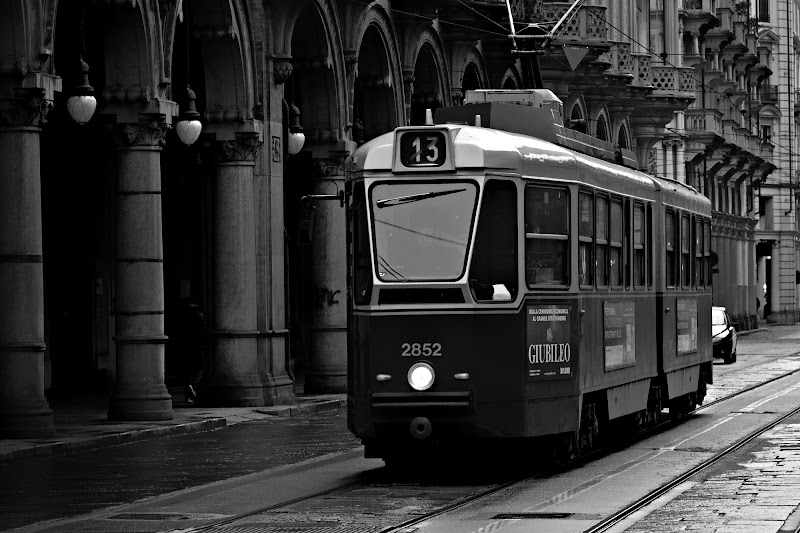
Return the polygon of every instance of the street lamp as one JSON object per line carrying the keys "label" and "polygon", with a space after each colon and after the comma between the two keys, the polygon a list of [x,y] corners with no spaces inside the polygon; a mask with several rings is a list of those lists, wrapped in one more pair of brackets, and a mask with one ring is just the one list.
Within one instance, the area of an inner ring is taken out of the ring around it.
{"label": "street lamp", "polygon": [[287,148],[289,155],[294,155],[301,151],[305,141],[305,137],[302,126],[300,124],[300,111],[293,103],[290,107],[289,116],[289,132],[287,142]]}
{"label": "street lamp", "polygon": [[66,105],[69,113],[73,120],[79,124],[84,124],[90,120],[94,113],[97,106],[93,88],[89,83],[88,75],[89,68],[86,62],[80,56],[81,84],[76,86],[72,90],[72,94],[68,99]]}
{"label": "street lamp", "polygon": [[200,115],[196,110],[195,104],[196,96],[193,90],[187,84],[187,109],[181,113],[181,117],[176,126],[176,131],[179,138],[182,142],[188,146],[192,145],[198,138],[202,129],[202,125],[199,119]]}

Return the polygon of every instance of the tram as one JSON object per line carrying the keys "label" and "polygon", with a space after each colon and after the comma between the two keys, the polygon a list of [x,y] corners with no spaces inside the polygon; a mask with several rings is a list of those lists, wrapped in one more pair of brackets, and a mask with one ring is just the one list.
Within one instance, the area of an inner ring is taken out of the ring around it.
{"label": "tram", "polygon": [[479,443],[508,443],[523,447],[544,441],[555,451],[573,455],[594,446],[605,429],[622,420],[648,427],[665,408],[674,416],[686,413],[703,401],[707,384],[712,383],[710,223],[710,201],[688,185],[635,171],[633,153],[564,127],[562,102],[548,90],[510,91],[468,91],[464,105],[439,109],[424,127],[400,127],[356,149],[346,163],[348,239],[348,427],[365,444],[365,455],[394,462],[434,448],[444,452]]}

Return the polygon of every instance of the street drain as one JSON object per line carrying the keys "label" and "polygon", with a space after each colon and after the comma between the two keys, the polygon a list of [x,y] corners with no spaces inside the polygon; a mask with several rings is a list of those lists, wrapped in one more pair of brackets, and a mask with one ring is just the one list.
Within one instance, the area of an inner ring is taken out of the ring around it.
{"label": "street drain", "polygon": [[543,512],[542,512],[521,512],[517,513],[501,513],[491,518],[495,519],[562,519],[571,517],[574,513]]}

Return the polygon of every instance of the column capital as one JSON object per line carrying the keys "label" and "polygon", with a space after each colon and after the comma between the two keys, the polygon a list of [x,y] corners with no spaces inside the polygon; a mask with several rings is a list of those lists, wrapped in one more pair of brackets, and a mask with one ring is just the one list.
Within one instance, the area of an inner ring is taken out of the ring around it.
{"label": "column capital", "polygon": [[164,146],[169,125],[165,121],[165,116],[157,114],[143,114],[139,116],[139,123],[123,123],[113,124],[112,129],[115,143],[117,148],[142,147],[152,147],[159,148]]}
{"label": "column capital", "polygon": [[258,132],[236,132],[234,140],[215,141],[213,144],[215,155],[217,162],[227,163],[244,162],[255,162],[257,153],[261,143]]}
{"label": "column capital", "polygon": [[45,98],[45,89],[34,88],[16,88],[14,98],[0,99],[0,127],[41,127],[46,121],[47,113],[53,108],[53,103]]}

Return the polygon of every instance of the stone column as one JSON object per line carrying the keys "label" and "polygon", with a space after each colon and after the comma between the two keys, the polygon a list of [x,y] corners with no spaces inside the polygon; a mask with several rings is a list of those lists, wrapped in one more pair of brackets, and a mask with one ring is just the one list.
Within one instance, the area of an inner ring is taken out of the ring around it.
{"label": "stone column", "polygon": [[255,158],[260,144],[257,132],[236,133],[236,140],[216,141],[215,146],[217,161],[214,190],[212,261],[213,259],[212,285],[213,297],[211,323],[212,374],[206,383],[209,404],[226,406],[265,406],[265,376],[267,369],[259,366],[257,346],[259,334],[257,323],[256,248],[254,177]]}
{"label": "stone column", "polygon": [[44,395],[44,322],[40,161],[40,126],[49,107],[40,90],[20,91],[15,99],[0,101],[0,245],[0,438],[47,437],[54,435],[53,414]]}
{"label": "stone column", "polygon": [[117,420],[168,420],[173,418],[172,401],[164,382],[164,350],[166,339],[164,332],[164,294],[161,183],[161,152],[167,128],[162,115],[140,115],[138,123],[125,123],[113,126],[117,148],[117,206],[116,223],[115,314],[116,382],[109,409],[109,418]]}
{"label": "stone column", "polygon": [[[341,393],[346,391],[347,365],[346,262],[346,222],[344,210],[336,200],[316,201],[315,208],[314,235],[311,247],[311,273],[315,296],[311,326],[311,350],[308,370],[305,381],[305,392]],[[343,152],[327,160],[318,160],[316,164],[317,176],[313,183],[313,194],[334,194],[344,189],[344,179],[342,165],[347,153]]]}

